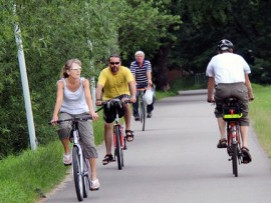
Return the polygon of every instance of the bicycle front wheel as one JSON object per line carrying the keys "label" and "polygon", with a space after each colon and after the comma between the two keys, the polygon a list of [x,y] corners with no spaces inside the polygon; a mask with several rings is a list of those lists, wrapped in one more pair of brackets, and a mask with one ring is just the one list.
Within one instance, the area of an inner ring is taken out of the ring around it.
{"label": "bicycle front wheel", "polygon": [[121,146],[120,135],[121,131],[120,130],[120,126],[116,125],[118,126],[115,126],[115,130],[116,142],[115,154],[117,157],[118,169],[121,170],[122,170],[123,165],[124,167],[123,151],[122,147]]}
{"label": "bicycle front wheel", "polygon": [[238,155],[237,144],[232,144],[232,152],[233,150],[232,155],[232,160],[233,174],[236,176],[234,177],[238,177]]}
{"label": "bicycle front wheel", "polygon": [[86,198],[88,197],[88,189],[90,189],[89,173],[88,170],[89,172],[89,163],[87,159],[84,159],[84,167],[83,182],[83,197]]}
{"label": "bicycle front wheel", "polygon": [[72,159],[73,173],[75,188],[76,193],[78,201],[83,201],[84,191],[84,179],[81,173],[81,165],[80,161],[79,148],[75,146],[74,145],[72,152]]}
{"label": "bicycle front wheel", "polygon": [[142,127],[142,131],[145,131],[146,115],[146,111],[144,102],[142,100],[141,105],[141,117]]}

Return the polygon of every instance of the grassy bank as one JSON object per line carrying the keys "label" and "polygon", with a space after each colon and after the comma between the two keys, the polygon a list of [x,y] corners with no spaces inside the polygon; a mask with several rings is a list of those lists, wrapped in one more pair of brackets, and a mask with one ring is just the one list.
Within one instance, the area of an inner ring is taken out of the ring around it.
{"label": "grassy bank", "polygon": [[47,191],[52,188],[61,181],[64,177],[66,173],[67,168],[63,166],[61,162],[62,156],[62,147],[59,141],[57,141],[52,143],[45,147],[40,147],[34,152],[29,150],[25,152],[19,156],[10,156],[4,160],[0,161],[0,202],[12,203],[16,203],[35,202],[36,199],[39,198],[42,193]]}
{"label": "grassy bank", "polygon": [[[44,193],[48,192],[61,182],[66,175],[67,170],[71,167],[66,167],[62,164],[62,160],[63,148],[60,142],[57,140],[43,147],[39,146],[35,152],[28,150],[24,152],[18,156],[10,156],[5,159],[0,161],[0,202],[13,203],[23,203],[34,202],[41,197]],[[94,131],[95,135],[95,144],[100,145],[103,141],[103,125],[102,112],[99,113],[100,118],[97,122],[93,122]],[[55,135],[51,135],[57,137],[56,131]]]}
{"label": "grassy bank", "polygon": [[271,156],[271,104],[271,86],[267,86],[253,85],[254,95],[255,93],[255,99],[250,105],[250,110],[249,115],[252,121],[252,124],[261,144],[267,153],[270,158]]}

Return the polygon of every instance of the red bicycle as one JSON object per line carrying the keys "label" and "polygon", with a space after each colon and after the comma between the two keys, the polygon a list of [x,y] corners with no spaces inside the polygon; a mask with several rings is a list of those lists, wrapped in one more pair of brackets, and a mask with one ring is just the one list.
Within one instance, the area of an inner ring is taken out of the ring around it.
{"label": "red bicycle", "polygon": [[103,106],[99,109],[95,112],[97,112],[101,110],[106,107],[109,109],[113,109],[115,112],[116,117],[115,118],[113,129],[113,141],[115,150],[114,155],[114,161],[116,157],[117,158],[118,168],[120,171],[124,166],[124,159],[123,150],[127,149],[126,144],[126,140],[124,136],[123,130],[123,126],[121,124],[119,120],[120,120],[119,113],[121,109],[122,109],[124,104],[129,103],[130,103],[130,100],[128,100],[124,101],[124,102],[117,98],[116,98],[103,102]]}
{"label": "red bicycle", "polygon": [[239,120],[242,116],[241,107],[239,103],[237,98],[229,98],[224,100],[224,102],[222,106],[223,114],[223,119],[226,121],[227,125],[227,136],[228,144],[227,151],[230,157],[229,161],[232,161],[233,174],[234,174],[236,178],[238,175],[238,164],[241,164],[243,161],[243,155],[241,150],[240,127]]}

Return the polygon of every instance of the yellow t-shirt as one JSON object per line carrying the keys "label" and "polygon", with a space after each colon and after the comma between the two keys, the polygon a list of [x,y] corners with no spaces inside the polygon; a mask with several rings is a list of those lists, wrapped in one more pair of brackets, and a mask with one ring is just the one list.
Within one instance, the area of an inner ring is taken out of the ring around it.
{"label": "yellow t-shirt", "polygon": [[108,100],[119,96],[125,94],[130,95],[129,87],[129,83],[135,80],[132,74],[128,68],[123,66],[120,66],[119,70],[115,76],[112,72],[111,73],[110,67],[107,67],[101,71],[98,81],[98,85],[102,85],[103,87],[103,100]]}

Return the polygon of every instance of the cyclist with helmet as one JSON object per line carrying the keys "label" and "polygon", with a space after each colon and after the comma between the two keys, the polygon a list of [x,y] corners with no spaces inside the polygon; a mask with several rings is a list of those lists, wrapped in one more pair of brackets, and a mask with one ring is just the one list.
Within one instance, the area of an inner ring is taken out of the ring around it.
{"label": "cyclist with helmet", "polygon": [[[251,162],[251,156],[249,152],[247,140],[248,132],[249,120],[247,116],[248,114],[248,102],[254,99],[253,93],[250,81],[248,76],[251,72],[250,68],[244,58],[238,55],[233,53],[233,46],[232,42],[226,39],[224,39],[219,42],[218,47],[218,54],[212,58],[207,67],[206,74],[209,78],[208,83],[208,97],[207,101],[216,103],[215,115],[218,121],[219,128],[221,136],[217,146],[219,148],[227,148],[227,142],[225,133],[226,131],[226,124],[222,117],[222,104],[224,99],[231,97],[236,97],[239,101],[243,107],[242,110],[243,115],[240,121],[242,140],[243,145],[242,150],[244,157],[243,162],[247,163]],[[214,88],[216,93],[213,95]]]}

